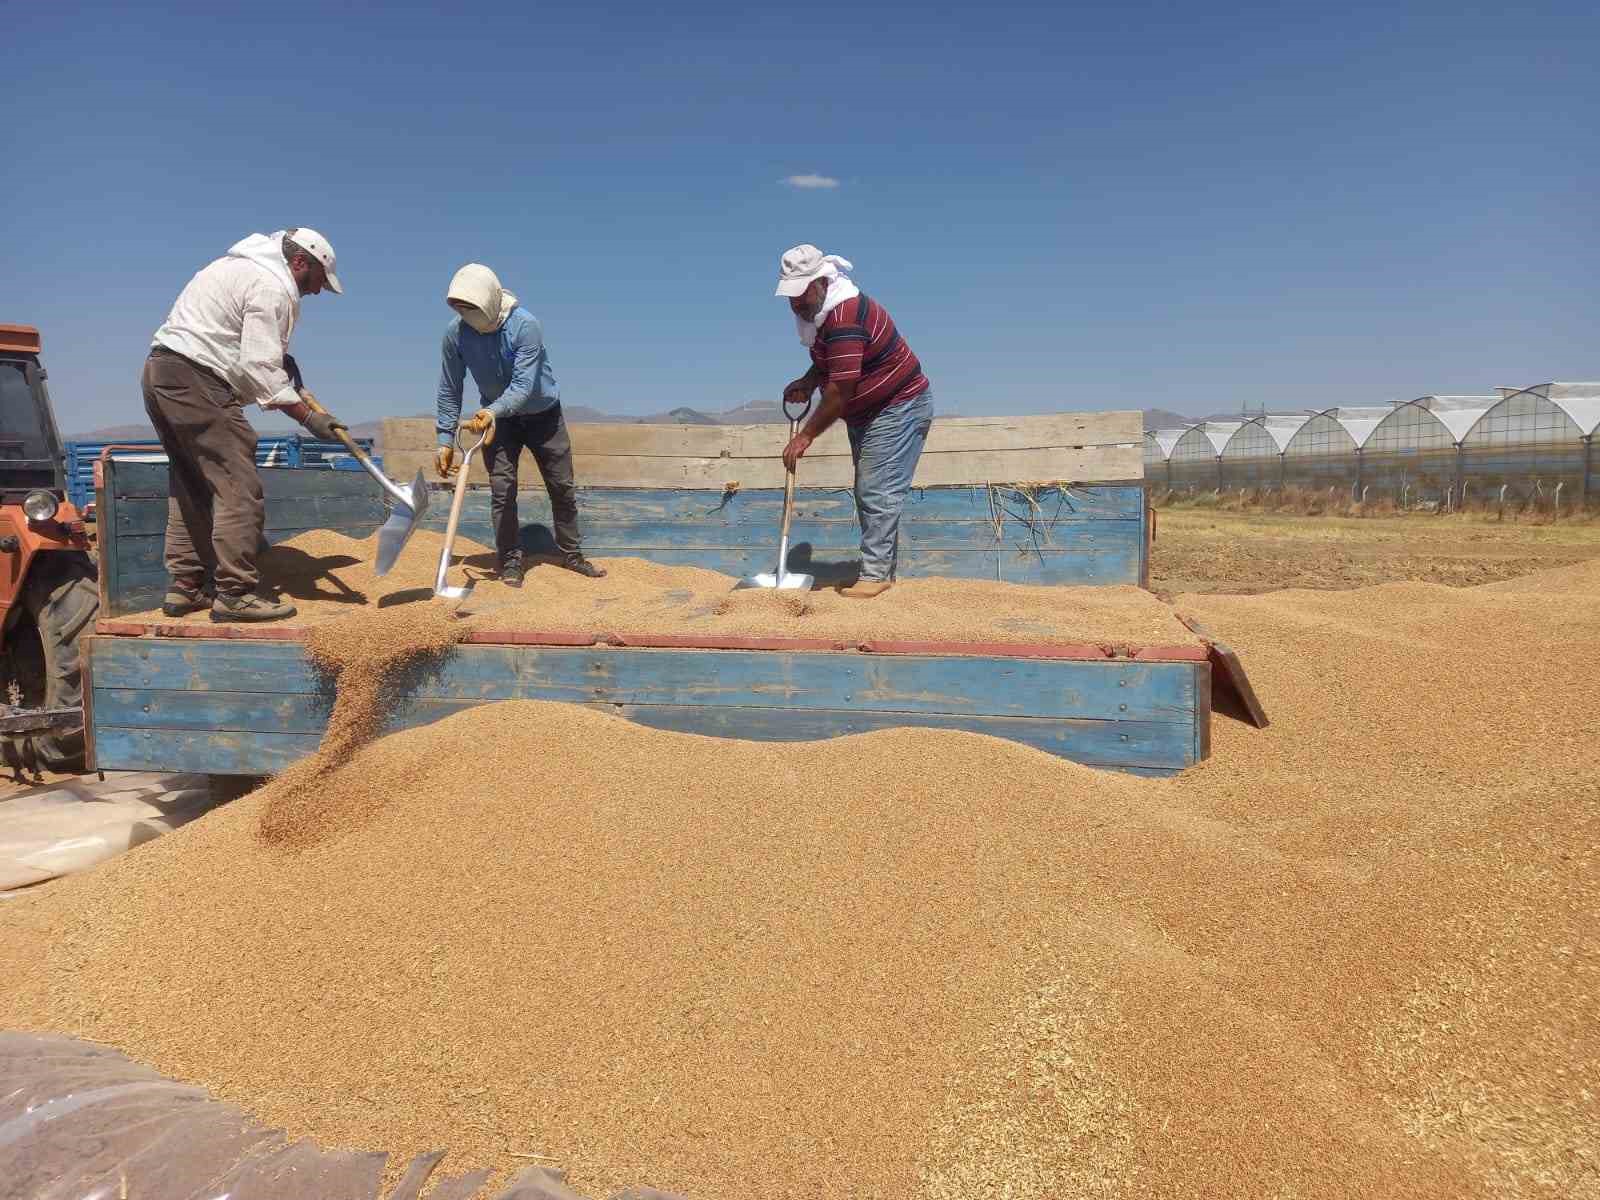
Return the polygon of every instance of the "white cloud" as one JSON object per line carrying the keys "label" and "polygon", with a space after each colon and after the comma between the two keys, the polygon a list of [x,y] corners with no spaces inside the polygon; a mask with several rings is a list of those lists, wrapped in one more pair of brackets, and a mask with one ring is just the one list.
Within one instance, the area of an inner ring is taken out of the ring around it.
{"label": "white cloud", "polygon": [[782,182],[791,187],[799,189],[834,189],[840,187],[840,181],[836,178],[826,176],[818,174],[799,174],[786,177]]}

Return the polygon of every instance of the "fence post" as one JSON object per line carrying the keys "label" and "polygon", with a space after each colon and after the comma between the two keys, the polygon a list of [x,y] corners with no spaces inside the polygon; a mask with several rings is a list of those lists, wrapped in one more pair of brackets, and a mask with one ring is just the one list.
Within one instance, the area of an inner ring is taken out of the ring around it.
{"label": "fence post", "polygon": [[1578,505],[1582,508],[1586,508],[1589,501],[1591,473],[1591,457],[1593,438],[1592,434],[1582,438],[1583,446],[1583,461]]}

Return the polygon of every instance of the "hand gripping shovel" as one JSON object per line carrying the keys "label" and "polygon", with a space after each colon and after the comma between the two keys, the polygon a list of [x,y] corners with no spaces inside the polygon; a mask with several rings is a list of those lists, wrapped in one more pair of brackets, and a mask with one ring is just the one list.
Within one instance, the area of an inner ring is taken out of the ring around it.
{"label": "hand gripping shovel", "polygon": [[[461,600],[472,591],[474,584],[470,579],[464,586],[447,585],[446,580],[452,557],[453,545],[468,484],[468,477],[472,456],[492,439],[494,427],[492,423],[472,447],[464,450],[462,460],[457,470],[456,484],[433,589],[434,598]],[[457,449],[461,449],[458,426],[454,441]]]}
{"label": "hand gripping shovel", "polygon": [[[391,502],[389,516],[379,531],[375,574],[381,578],[390,570],[426,511],[429,497],[428,485],[420,467],[412,484],[405,487],[389,479],[371,460],[343,427],[334,431],[338,439],[385,491]],[[313,411],[329,415],[324,407],[307,393],[302,393],[303,400]]]}
{"label": "hand gripping shovel", "polygon": [[[787,560],[795,483],[795,472],[786,470],[779,550],[775,572],[758,574],[741,579],[733,590],[754,589],[810,590],[814,587],[814,577],[809,574],[793,574],[787,571]],[[801,402],[798,414],[791,413],[791,404],[787,397],[783,400],[783,411],[789,418],[789,437],[791,441],[797,433],[801,422],[809,409],[809,399]]]}

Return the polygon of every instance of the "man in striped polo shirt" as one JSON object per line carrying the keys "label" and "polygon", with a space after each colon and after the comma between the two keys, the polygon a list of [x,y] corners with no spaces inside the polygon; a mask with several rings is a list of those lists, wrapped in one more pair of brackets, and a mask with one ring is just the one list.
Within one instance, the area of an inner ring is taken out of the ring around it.
{"label": "man in striped polo shirt", "polygon": [[919,361],[882,305],[862,293],[848,276],[852,263],[805,243],[782,254],[776,295],[788,297],[802,344],[809,349],[812,367],[783,390],[786,402],[808,402],[816,388],[823,389],[819,407],[783,451],[783,460],[791,471],[816,438],[838,419],[845,421],[856,472],[855,499],[861,531],[862,566],[857,582],[842,591],[847,596],[871,599],[889,588],[895,575],[898,529],[904,504],[932,422],[932,392]]}

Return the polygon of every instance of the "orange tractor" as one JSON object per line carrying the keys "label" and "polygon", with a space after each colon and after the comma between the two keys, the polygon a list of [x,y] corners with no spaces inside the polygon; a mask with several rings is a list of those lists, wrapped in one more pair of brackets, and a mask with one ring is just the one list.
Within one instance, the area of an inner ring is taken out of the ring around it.
{"label": "orange tractor", "polygon": [[63,448],[46,389],[39,331],[31,327],[0,324],[0,760],[18,777],[25,771],[79,772],[84,765],[83,692],[77,638],[92,625],[99,607],[97,572],[81,515],[67,499]]}

